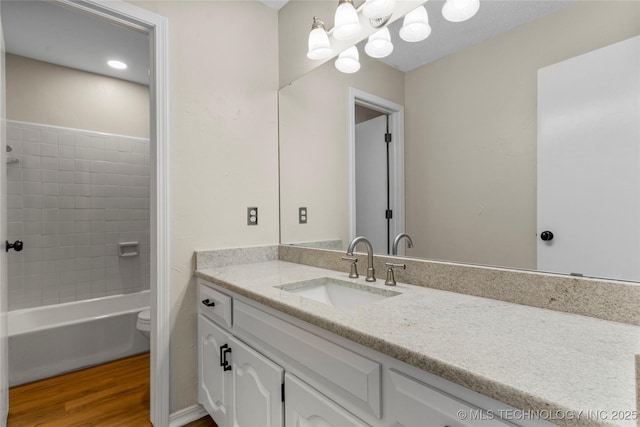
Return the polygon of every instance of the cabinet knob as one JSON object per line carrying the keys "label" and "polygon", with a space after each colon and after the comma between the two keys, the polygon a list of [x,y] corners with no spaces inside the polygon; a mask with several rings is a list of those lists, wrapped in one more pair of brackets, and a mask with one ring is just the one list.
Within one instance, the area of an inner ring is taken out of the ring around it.
{"label": "cabinet knob", "polygon": [[541,240],[546,241],[551,241],[554,237],[553,233],[550,231],[543,231],[540,235]]}

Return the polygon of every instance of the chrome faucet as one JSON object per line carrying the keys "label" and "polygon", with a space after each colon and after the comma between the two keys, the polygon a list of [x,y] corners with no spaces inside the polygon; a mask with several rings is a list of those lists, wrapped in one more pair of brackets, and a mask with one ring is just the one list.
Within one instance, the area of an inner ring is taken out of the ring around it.
{"label": "chrome faucet", "polygon": [[362,236],[360,236],[353,239],[349,245],[347,251],[347,255],[352,258],[353,252],[355,248],[358,243],[364,243],[366,247],[367,251],[367,269],[366,282],[372,282],[376,281],[375,275],[375,271],[373,265],[373,248],[369,240]]}
{"label": "chrome faucet", "polygon": [[397,255],[398,248],[399,242],[403,239],[401,238],[406,238],[408,241],[408,246],[409,248],[413,248],[413,242],[411,238],[408,234],[404,233],[399,233],[394,240],[392,248],[392,255]]}

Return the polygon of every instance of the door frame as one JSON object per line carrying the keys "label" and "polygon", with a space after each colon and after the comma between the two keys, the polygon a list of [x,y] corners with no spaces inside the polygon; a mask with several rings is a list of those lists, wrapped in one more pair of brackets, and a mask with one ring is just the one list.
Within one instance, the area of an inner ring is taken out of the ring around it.
{"label": "door frame", "polygon": [[[394,237],[405,231],[405,190],[404,167],[404,107],[391,101],[353,87],[349,87],[348,96],[348,147],[349,191],[349,236],[352,241],[356,236],[356,205],[355,196],[356,192],[355,149],[356,142],[355,133],[355,104],[389,115],[389,131],[393,136],[390,152],[390,164],[392,168],[390,175],[390,206],[393,211],[393,217],[390,223],[390,235]],[[404,247],[400,247],[398,256],[404,255]]]}
{"label": "door frame", "polygon": [[128,28],[149,34],[150,44],[150,149],[151,158],[150,231],[151,268],[150,281],[151,308],[150,365],[150,416],[152,424],[156,427],[169,427],[170,411],[170,279],[169,191],[169,63],[168,22],[167,18],[120,0],[54,0],[61,5]]}

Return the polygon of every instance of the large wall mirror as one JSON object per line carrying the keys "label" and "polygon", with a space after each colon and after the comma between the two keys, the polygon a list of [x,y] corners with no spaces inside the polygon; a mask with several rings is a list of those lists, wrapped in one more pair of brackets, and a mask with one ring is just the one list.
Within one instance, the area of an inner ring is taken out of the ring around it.
{"label": "large wall mirror", "polygon": [[[279,90],[280,133],[281,243],[344,249],[359,230],[354,223],[354,165],[362,163],[354,148],[355,129],[381,115],[393,118],[393,110],[358,98],[360,93],[402,107],[403,122],[397,130],[402,149],[391,149],[390,192],[402,221],[389,227],[389,241],[374,245],[375,253],[390,254],[392,238],[400,232],[409,233],[415,246],[408,248],[403,240],[399,254],[418,258],[638,281],[640,265],[640,219],[640,153],[640,124],[630,131],[637,147],[621,150],[611,137],[597,155],[601,161],[595,166],[586,162],[579,173],[572,169],[560,169],[560,177],[542,177],[539,144],[542,108],[554,109],[557,104],[553,97],[560,90],[548,89],[552,96],[542,95],[539,81],[549,67],[629,40],[640,34],[640,3],[633,1],[482,1],[479,13],[469,21],[454,24],[441,19],[442,2],[434,0],[425,3],[433,31],[430,37],[407,50],[397,35],[402,19],[390,26],[392,39],[403,55],[391,56],[383,62],[369,58],[359,45],[361,68],[356,74],[342,74],[330,61]],[[594,272],[579,265],[569,265],[565,271],[542,263],[541,250],[560,246],[569,231],[541,228],[541,181],[552,186],[565,175],[579,179],[589,173],[596,184],[604,176],[615,175],[613,182],[603,187],[604,195],[597,195],[587,188],[586,192],[555,195],[567,203],[552,203],[555,210],[577,225],[595,205],[600,207],[594,224],[579,230],[585,237],[571,256],[586,260],[589,247],[605,247],[596,230],[616,230],[606,234],[623,250],[613,253],[606,248],[606,268]],[[598,109],[621,98],[606,88],[599,102],[586,99],[593,91],[581,91],[582,105],[589,110],[590,123],[601,121]],[[601,164],[618,165],[608,156],[622,151],[634,168],[623,176],[602,171]],[[640,111],[636,82],[619,93],[636,93],[613,109]],[[583,74],[581,62],[575,62],[573,73],[560,78],[560,86]],[[630,212],[637,224],[623,225],[615,212]],[[633,265],[630,274],[621,275],[620,258]],[[542,241],[542,231],[553,231],[554,239]],[[300,207],[306,208],[306,223],[300,222]],[[359,168],[378,169],[372,161]],[[578,213],[564,211],[567,205],[579,209]],[[611,192],[622,196],[617,201],[609,200]],[[483,31],[478,26],[490,26],[495,33]],[[572,120],[564,120],[564,129],[572,127]],[[593,87],[606,87],[595,81]]]}

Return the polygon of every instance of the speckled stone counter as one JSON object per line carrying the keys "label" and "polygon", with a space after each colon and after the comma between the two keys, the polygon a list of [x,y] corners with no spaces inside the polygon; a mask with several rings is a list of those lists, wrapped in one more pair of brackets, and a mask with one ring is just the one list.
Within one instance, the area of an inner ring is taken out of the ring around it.
{"label": "speckled stone counter", "polygon": [[[636,409],[635,355],[640,353],[640,327],[587,317],[400,283],[394,288],[400,295],[345,311],[279,289],[274,286],[322,277],[330,277],[366,285],[364,278],[348,279],[348,273],[274,260],[249,264],[216,266],[195,271],[196,275],[234,292],[412,365],[522,410],[569,415],[551,422],[564,426],[614,425],[636,426],[636,419],[612,420],[616,414]],[[371,286],[388,289],[381,280]]]}

